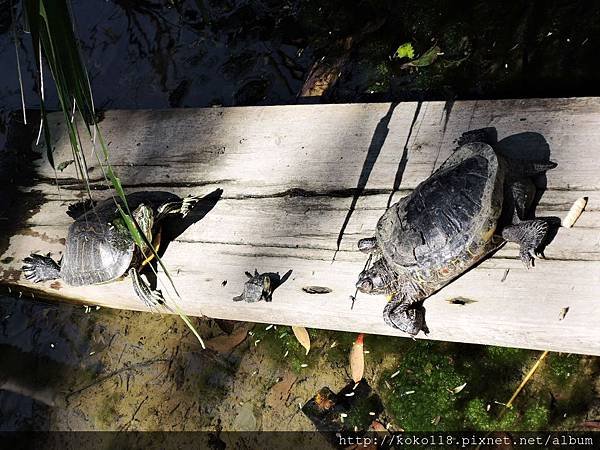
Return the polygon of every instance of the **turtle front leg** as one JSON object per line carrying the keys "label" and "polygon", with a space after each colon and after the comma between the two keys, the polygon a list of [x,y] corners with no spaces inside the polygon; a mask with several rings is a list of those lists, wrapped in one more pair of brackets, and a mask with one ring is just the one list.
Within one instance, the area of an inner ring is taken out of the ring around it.
{"label": "turtle front leg", "polygon": [[152,309],[157,307],[159,305],[165,305],[165,300],[160,290],[156,290],[152,289],[148,282],[143,279],[135,268],[130,268],[128,273],[132,281],[134,291],[138,297],[142,300],[145,305]]}
{"label": "turtle front leg", "polygon": [[422,302],[409,303],[404,298],[397,294],[395,294],[385,307],[383,313],[383,317],[386,324],[409,334],[415,337],[421,330],[426,334],[430,333],[425,321],[425,309]]}
{"label": "turtle front leg", "polygon": [[166,203],[162,205],[158,208],[157,213],[155,220],[157,222],[164,219],[167,215],[174,214],[178,214],[185,218],[188,214],[196,205],[201,198],[197,196],[189,195],[179,201]]}
{"label": "turtle front leg", "polygon": [[30,256],[23,259],[23,263],[22,270],[26,279],[34,283],[60,278],[60,267],[51,257],[37,254],[31,254]]}
{"label": "turtle front leg", "polygon": [[507,227],[502,230],[502,237],[509,242],[514,242],[520,244],[520,258],[528,270],[533,264],[534,258],[539,255],[536,251],[546,236],[548,230],[548,226],[546,222],[542,220],[537,219],[535,220],[527,220]]}

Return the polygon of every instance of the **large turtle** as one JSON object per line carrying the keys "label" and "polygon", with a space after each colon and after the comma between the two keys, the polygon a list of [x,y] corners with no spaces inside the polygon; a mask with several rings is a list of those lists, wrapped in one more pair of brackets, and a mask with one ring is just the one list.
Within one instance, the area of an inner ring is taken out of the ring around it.
{"label": "large turtle", "polygon": [[[154,290],[140,277],[139,272],[151,259],[153,254],[146,244],[141,249],[137,246],[117,208],[115,201],[111,198],[97,204],[88,200],[69,206],[67,214],[75,220],[69,227],[62,260],[58,263],[48,256],[32,254],[24,259],[22,270],[27,280],[38,282],[60,278],[68,284],[74,286],[90,285],[113,281],[128,273],[131,277],[134,290],[141,300],[150,307],[165,302],[159,290]],[[197,197],[189,196],[183,199],[169,192],[149,191],[130,194],[126,198],[133,217],[150,243],[157,249],[160,243],[161,225],[165,218],[174,214],[184,217],[198,201]]]}
{"label": "large turtle", "polygon": [[413,192],[389,208],[378,221],[375,237],[360,240],[357,245],[361,251],[376,255],[376,261],[360,274],[357,284],[359,290],[366,293],[386,293],[392,297],[384,309],[383,316],[387,324],[413,335],[422,330],[427,333],[423,300],[443,287],[507,241],[520,244],[520,258],[528,269],[531,265],[538,249],[546,235],[548,226],[545,221],[531,218],[533,199],[537,190],[532,178],[556,166],[554,162],[534,162],[508,159],[496,153],[491,146],[483,142],[470,142],[461,146],[426,180],[419,184]]}

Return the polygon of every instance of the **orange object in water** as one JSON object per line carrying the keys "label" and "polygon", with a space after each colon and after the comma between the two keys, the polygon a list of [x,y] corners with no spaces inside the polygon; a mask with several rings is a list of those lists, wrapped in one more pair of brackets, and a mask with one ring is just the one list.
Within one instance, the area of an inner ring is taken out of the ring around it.
{"label": "orange object in water", "polygon": [[355,383],[359,383],[363,377],[364,373],[364,343],[363,345],[364,338],[364,334],[360,333],[357,338],[351,349],[350,354],[350,366],[352,378]]}

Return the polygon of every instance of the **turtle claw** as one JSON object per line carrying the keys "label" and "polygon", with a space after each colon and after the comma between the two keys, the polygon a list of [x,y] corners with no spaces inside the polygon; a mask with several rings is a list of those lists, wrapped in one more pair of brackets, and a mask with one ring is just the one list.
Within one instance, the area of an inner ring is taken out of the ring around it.
{"label": "turtle claw", "polygon": [[200,197],[189,195],[183,199],[181,203],[180,214],[185,218],[191,210],[195,207],[197,203],[200,199]]}
{"label": "turtle claw", "polygon": [[521,222],[517,224],[505,228],[502,233],[502,237],[509,241],[518,243],[520,246],[520,258],[527,269],[535,266],[534,260],[539,257],[543,257],[543,252],[537,250],[545,237],[548,230],[548,226],[546,222],[536,219]]}
{"label": "turtle claw", "polygon": [[160,290],[152,289],[150,285],[138,272],[135,268],[131,268],[128,273],[131,277],[134,290],[137,295],[148,308],[152,309],[156,308],[160,305],[165,305],[166,301]]}
{"label": "turtle claw", "polygon": [[23,259],[23,263],[22,270],[24,275],[27,280],[36,283],[48,280],[59,278],[60,274],[60,267],[51,257],[37,254],[30,254],[30,256]]}
{"label": "turtle claw", "polygon": [[534,251],[529,251],[525,252],[521,252],[520,254],[520,258],[524,265],[527,270],[528,270],[532,267],[534,267],[535,256],[533,252]]}

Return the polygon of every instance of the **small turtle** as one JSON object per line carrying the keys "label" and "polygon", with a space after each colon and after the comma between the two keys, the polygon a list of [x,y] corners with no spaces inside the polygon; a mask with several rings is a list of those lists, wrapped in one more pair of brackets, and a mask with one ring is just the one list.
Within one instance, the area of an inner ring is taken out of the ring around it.
{"label": "small turtle", "polygon": [[367,267],[359,276],[356,288],[365,293],[385,293],[392,297],[383,310],[383,318],[388,325],[414,335],[421,330],[427,333],[423,301],[508,241],[520,244],[520,258],[528,269],[532,263],[536,252],[546,235],[548,227],[545,221],[530,217],[533,213],[532,205],[536,190],[533,178],[557,166],[552,162],[535,162],[509,159],[497,154],[491,146],[482,142],[470,142],[459,147],[429,178],[418,185],[412,193],[390,207],[378,221],[375,237],[359,240],[358,247],[361,251],[374,254],[377,258],[371,267]]}
{"label": "small turtle", "polygon": [[[65,249],[62,260],[58,263],[48,256],[33,254],[23,260],[23,270],[25,278],[35,283],[60,278],[70,285],[75,286],[90,285],[108,282],[118,279],[127,273],[131,276],[134,290],[141,300],[150,307],[165,303],[160,291],[151,289],[147,282],[140,277],[139,272],[152,258],[153,254],[147,246],[141,249],[137,247],[113,199],[108,199],[97,204],[89,200],[71,205],[66,213],[75,220],[69,228],[65,243]],[[189,196],[183,199],[169,192],[152,191],[132,193],[126,197],[132,215],[149,242],[157,249],[160,243],[161,227],[164,218],[176,214],[184,218],[197,202],[197,197]]]}
{"label": "small turtle", "polygon": [[254,275],[246,271],[245,274],[249,278],[245,283],[243,292],[239,296],[233,297],[233,301],[241,301],[243,300],[250,303],[262,300],[269,302],[272,300],[272,294],[274,287],[269,274],[265,273],[261,274],[260,275],[256,269]]}

